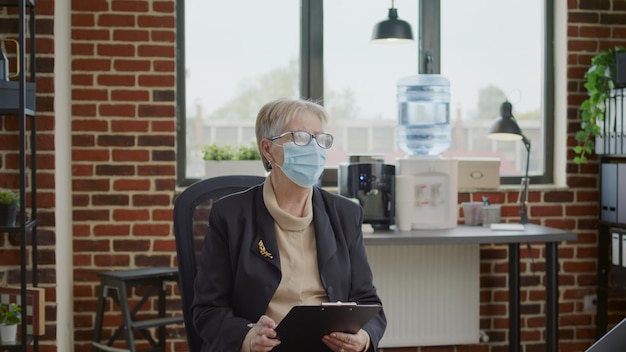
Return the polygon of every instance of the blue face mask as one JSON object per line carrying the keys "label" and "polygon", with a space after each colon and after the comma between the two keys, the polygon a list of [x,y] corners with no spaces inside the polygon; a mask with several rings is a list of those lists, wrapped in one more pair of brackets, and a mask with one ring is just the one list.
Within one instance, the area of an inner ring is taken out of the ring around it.
{"label": "blue face mask", "polygon": [[284,152],[284,161],[282,166],[277,165],[285,174],[290,180],[302,187],[311,187],[319,180],[324,168],[326,157],[326,150],[318,146],[312,139],[309,144],[305,146],[298,146],[291,142],[286,143],[282,145]]}

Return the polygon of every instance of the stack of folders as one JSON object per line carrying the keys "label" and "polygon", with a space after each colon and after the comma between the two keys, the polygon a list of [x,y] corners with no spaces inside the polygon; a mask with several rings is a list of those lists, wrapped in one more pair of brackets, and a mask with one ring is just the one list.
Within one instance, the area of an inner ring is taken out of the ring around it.
{"label": "stack of folders", "polygon": [[624,110],[625,104],[626,88],[619,88],[611,90],[605,104],[605,112],[603,121],[598,121],[598,125],[601,130],[601,135],[596,137],[595,146],[595,152],[599,155],[626,155],[626,126],[624,126],[626,113]]}

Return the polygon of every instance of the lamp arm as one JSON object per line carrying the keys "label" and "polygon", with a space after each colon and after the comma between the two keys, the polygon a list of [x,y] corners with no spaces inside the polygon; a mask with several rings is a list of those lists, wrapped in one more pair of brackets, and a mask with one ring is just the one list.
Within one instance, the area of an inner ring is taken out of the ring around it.
{"label": "lamp arm", "polygon": [[528,192],[530,179],[529,178],[529,170],[530,156],[531,144],[529,139],[522,134],[522,141],[527,151],[527,160],[525,170],[525,175],[522,181],[522,187],[520,196],[518,197],[520,202],[520,222],[524,224],[529,223],[527,211]]}

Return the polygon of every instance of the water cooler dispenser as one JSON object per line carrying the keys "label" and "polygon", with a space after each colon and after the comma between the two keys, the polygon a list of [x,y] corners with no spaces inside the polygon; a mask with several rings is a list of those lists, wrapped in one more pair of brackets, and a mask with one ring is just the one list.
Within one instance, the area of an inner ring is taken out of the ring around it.
{"label": "water cooler dispenser", "polygon": [[[397,160],[396,181],[396,215],[409,217],[410,221],[410,229],[440,229],[453,228],[457,226],[458,200],[457,172],[458,168],[457,160],[434,157],[425,157],[413,156]],[[398,224],[403,220],[398,219]]]}
{"label": "water cooler dispenser", "polygon": [[404,158],[397,159],[396,175],[395,208],[398,225],[404,224],[400,230],[415,229],[440,229],[457,227],[457,217],[458,187],[457,182],[458,164],[457,160],[443,158],[439,154],[449,148],[451,135],[449,120],[450,82],[444,77],[433,73],[406,77],[398,81],[398,123],[397,136],[399,148],[409,154]]}

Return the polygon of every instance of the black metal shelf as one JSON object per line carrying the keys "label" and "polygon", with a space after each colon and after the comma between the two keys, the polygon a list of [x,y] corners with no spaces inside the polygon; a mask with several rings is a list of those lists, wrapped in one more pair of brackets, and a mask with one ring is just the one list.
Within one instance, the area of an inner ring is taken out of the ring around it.
{"label": "black metal shelf", "polygon": [[[18,235],[20,259],[19,266],[19,301],[22,306],[22,320],[18,327],[18,337],[14,343],[0,343],[0,351],[38,352],[39,348],[38,335],[27,335],[28,325],[34,323],[31,314],[26,307],[28,303],[26,290],[30,283],[34,287],[38,286],[37,216],[36,131],[36,97],[35,22],[35,0],[0,0],[0,6],[9,7],[17,7],[16,16],[18,18],[16,32],[12,32],[10,27],[3,26],[2,36],[10,36],[17,35],[18,49],[16,55],[17,67],[22,67],[15,81],[0,81],[0,115],[17,115],[19,127],[16,132],[19,136],[19,141],[17,147],[19,151],[19,167],[18,171],[19,191],[22,207],[18,209],[17,224],[12,227],[0,227],[0,232],[13,233]],[[27,44],[28,46],[29,61],[28,70],[26,63]]]}
{"label": "black metal shelf", "polygon": [[[4,226],[0,226],[0,233],[12,233],[21,232],[22,227],[20,226],[14,226],[10,227]],[[26,229],[30,229],[34,228],[37,224],[37,220],[32,220],[27,222],[24,226]]]}
{"label": "black metal shelf", "polygon": [[[17,6],[19,5],[18,0],[0,0],[0,6]],[[35,0],[25,0],[26,6],[31,7],[31,8],[35,6]]]}
{"label": "black metal shelf", "polygon": [[[15,342],[7,344],[3,343],[0,343],[0,350],[9,351],[19,351],[23,350],[22,342],[21,339],[19,339],[15,341]],[[33,340],[33,336],[32,335],[28,335],[26,339],[27,343],[27,346],[31,344]]]}

